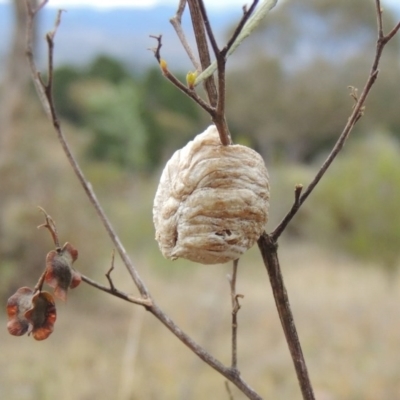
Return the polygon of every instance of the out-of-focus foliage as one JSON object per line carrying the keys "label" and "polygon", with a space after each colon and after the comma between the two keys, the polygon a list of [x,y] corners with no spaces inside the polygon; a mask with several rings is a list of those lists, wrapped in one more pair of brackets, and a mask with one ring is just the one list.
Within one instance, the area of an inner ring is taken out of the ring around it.
{"label": "out-of-focus foliage", "polygon": [[122,81],[116,84],[94,78],[82,81],[73,86],[71,96],[84,115],[83,119],[84,125],[91,137],[87,150],[87,155],[94,160],[105,160],[126,168],[141,170],[146,167],[147,159],[145,150],[146,140],[146,129],[139,114],[140,95],[136,84],[131,80]]}
{"label": "out-of-focus foliage", "polygon": [[81,80],[81,72],[74,67],[65,65],[58,68],[54,71],[53,90],[57,111],[60,116],[77,125],[81,124],[84,116],[69,94],[69,87],[75,82]]}
{"label": "out-of-focus foliage", "polygon": [[[197,134],[201,131],[201,127],[204,117],[195,103],[181,92],[163,77],[158,67],[148,70],[143,77],[141,88],[141,110],[144,122],[148,130],[147,152],[151,165],[157,165],[162,161],[166,161],[175,150],[183,146]],[[185,78],[181,76],[183,82]]]}
{"label": "out-of-focus foliage", "polygon": [[313,240],[321,240],[331,248],[343,249],[370,262],[377,262],[391,270],[397,267],[400,255],[399,239],[400,235],[400,215],[399,210],[400,188],[400,144],[397,139],[385,134],[371,134],[350,144],[336,161],[327,175],[321,182],[314,195],[310,198],[308,206],[312,211],[305,222],[308,232],[308,236]]}
{"label": "out-of-focus foliage", "polygon": [[56,69],[54,92],[57,107],[61,116],[87,131],[91,138],[87,150],[88,156],[95,160],[110,161],[122,167],[140,171],[156,167],[177,148],[181,146],[197,133],[201,116],[197,107],[163,77],[158,67],[149,69],[140,78],[130,74],[119,61],[101,56],[84,70],[80,71],[67,66]]}
{"label": "out-of-focus foliage", "polygon": [[89,78],[97,78],[102,79],[108,82],[116,84],[121,83],[128,79],[132,79],[132,76],[123,64],[117,60],[104,55],[101,55],[94,60],[89,67],[85,75]]}
{"label": "out-of-focus foliage", "polygon": [[[351,111],[354,100],[350,99],[348,85],[361,89],[367,78],[373,58],[376,38],[376,23],[374,3],[361,0],[348,1],[316,0],[306,0],[301,2],[290,1],[284,2],[268,16],[264,25],[238,51],[240,59],[236,58],[238,67],[228,75],[228,119],[234,132],[251,137],[254,144],[270,162],[276,161],[309,162],[320,152],[330,147],[343,128]],[[357,132],[383,127],[389,131],[400,134],[400,114],[397,110],[400,102],[400,90],[399,41],[396,37],[385,50],[381,65],[379,80],[367,103],[365,116],[356,127]],[[385,25],[389,30],[395,23],[389,11],[385,9]]]}

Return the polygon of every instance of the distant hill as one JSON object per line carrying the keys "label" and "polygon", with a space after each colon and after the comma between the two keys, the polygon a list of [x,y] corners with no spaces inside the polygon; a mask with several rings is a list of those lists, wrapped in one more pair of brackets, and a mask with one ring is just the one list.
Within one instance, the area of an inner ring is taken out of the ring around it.
{"label": "distant hill", "polygon": [[[103,11],[90,8],[72,8],[63,14],[62,22],[56,37],[56,43],[55,60],[57,64],[66,63],[80,65],[85,64],[98,54],[102,53],[108,54],[122,60],[132,66],[138,68],[155,63],[152,53],[148,48],[155,47],[156,41],[148,36],[163,34],[163,43],[162,54],[171,67],[186,70],[190,69],[191,65],[181,47],[169,20],[175,13],[175,8],[165,6],[151,9],[136,9],[128,8]],[[235,10],[215,11],[210,14],[210,18],[214,27],[217,38],[223,43],[224,34],[234,21],[238,21],[241,15],[242,10],[238,6]],[[0,66],[6,54],[12,33],[12,25],[13,17],[10,5],[0,3],[0,35],[3,39],[0,43]],[[45,8],[40,15],[41,30],[40,35],[43,39],[46,32],[52,29],[56,11],[51,8]],[[45,44],[43,40],[38,56],[41,63],[45,63]],[[188,18],[184,22],[187,28]]]}

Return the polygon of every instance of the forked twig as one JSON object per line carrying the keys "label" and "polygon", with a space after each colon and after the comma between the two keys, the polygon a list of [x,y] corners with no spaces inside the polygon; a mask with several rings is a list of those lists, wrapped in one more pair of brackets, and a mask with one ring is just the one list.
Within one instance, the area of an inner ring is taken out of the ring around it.
{"label": "forked twig", "polygon": [[114,269],[115,250],[116,249],[113,249],[112,254],[112,256],[111,265],[109,269],[105,275],[109,283],[110,287],[111,290],[114,291],[117,289],[115,287],[113,281],[111,277],[111,274]]}
{"label": "forked twig", "polygon": [[143,306],[146,308],[150,308],[153,304],[152,299],[148,298],[139,298],[123,292],[119,290],[114,287],[108,287],[101,284],[82,274],[81,275],[82,280],[88,284],[93,287],[111,295],[119,298],[128,302]]}
{"label": "forked twig", "polygon": [[268,272],[277,309],[289,348],[304,399],[310,400],[314,400],[314,395],[300,343],[295,325],[294,320],[280,267],[277,251],[277,241],[289,223],[316,186],[343,147],[346,140],[357,122],[363,114],[365,101],[378,75],[378,67],[382,52],[385,46],[392,37],[400,30],[400,21],[386,36],[383,34],[382,19],[382,10],[380,4],[380,0],[376,0],[376,5],[378,24],[378,36],[375,55],[369,76],[360,97],[354,89],[350,94],[356,102],[349,118],[333,149],[312,181],[302,194],[303,185],[296,185],[294,202],[290,210],[281,222],[269,236],[265,233],[258,239],[258,245]]}
{"label": "forked twig", "polygon": [[38,209],[44,214],[45,218],[45,223],[40,225],[36,228],[39,228],[37,229],[44,228],[48,229],[51,235],[56,248],[56,249],[60,249],[61,248],[58,236],[56,225],[54,221],[50,215],[41,207],[38,206]]}
{"label": "forked twig", "polygon": [[[218,84],[216,88],[212,72],[205,77],[203,76],[202,81],[204,81],[209,100],[209,104],[203,101],[199,96],[195,95],[194,87],[199,81],[196,76],[188,87],[179,82],[168,70],[166,62],[161,59],[160,55],[161,41],[161,37],[154,37],[159,41],[157,47],[154,51],[155,56],[159,63],[164,75],[176,86],[199,104],[209,114],[219,133],[221,144],[225,146],[232,144],[231,137],[225,114],[225,93],[226,83],[225,79],[226,67],[226,63],[228,52],[233,50],[234,44],[238,45],[238,41],[244,27],[250,22],[250,18],[256,7],[259,0],[254,0],[250,8],[245,10],[242,18],[235,30],[232,37],[221,51],[217,44],[206,10],[203,0],[187,0],[191,14],[191,18],[196,40],[202,70],[208,70],[211,62],[207,39],[208,39],[216,59]],[[187,42],[181,27],[180,23],[185,3],[187,2],[181,0],[175,17],[171,20],[176,30],[179,37],[191,59],[194,58],[191,49],[187,46]],[[193,62],[197,69],[197,63]],[[272,3],[276,4],[276,0]]]}
{"label": "forked twig", "polygon": [[163,74],[168,80],[189,97],[193,100],[211,116],[215,115],[215,109],[207,103],[197,94],[193,88],[186,86],[177,78],[169,71],[168,66],[166,61],[161,58],[162,35],[151,35],[149,36],[157,41],[157,47],[151,49],[160,66],[161,70]]}
{"label": "forked twig", "polygon": [[382,10],[380,0],[375,0],[377,17],[377,26],[378,34],[374,59],[370,71],[368,78],[360,95],[355,95],[354,89],[350,94],[356,101],[351,113],[345,126],[336,143],[318,172],[302,194],[295,202],[290,210],[287,214],[271,234],[272,240],[277,241],[280,236],[286,228],[289,223],[297,213],[304,202],[315,188],[343,147],[346,141],[353,129],[355,125],[362,116],[365,109],[365,102],[377,78],[379,72],[378,68],[382,53],[388,42],[397,34],[400,29],[400,22],[396,24],[394,28],[386,35],[383,33],[382,16]]}
{"label": "forked twig", "polygon": [[[257,27],[264,18],[269,11],[277,4],[277,0],[263,0],[252,16],[248,20],[244,25],[242,29],[230,47],[227,53],[227,56],[231,55],[238,47]],[[196,79],[195,85],[198,85],[214,73],[217,69],[217,63],[215,60],[208,68],[199,75]]]}
{"label": "forked twig", "polygon": [[[28,13],[27,50],[28,63],[30,67],[32,79],[38,94],[39,99],[56,132],[58,139],[67,158],[74,172],[92,204],[128,270],[140,293],[143,298],[148,298],[149,294],[147,289],[128,256],[126,251],[110,222],[99,202],[90,184],[85,177],[80,167],[71,150],[61,127],[57,116],[51,91],[45,88],[52,87],[53,73],[47,70],[48,81],[45,85],[42,80],[34,59],[32,39],[33,37],[33,24],[34,18],[39,10],[48,2],[45,0],[33,11],[29,1],[26,2]],[[46,36],[48,47],[48,68],[54,68],[52,63],[54,48],[53,41],[56,33],[56,29],[54,29],[51,35]],[[56,27],[58,22],[59,14],[57,14]]]}

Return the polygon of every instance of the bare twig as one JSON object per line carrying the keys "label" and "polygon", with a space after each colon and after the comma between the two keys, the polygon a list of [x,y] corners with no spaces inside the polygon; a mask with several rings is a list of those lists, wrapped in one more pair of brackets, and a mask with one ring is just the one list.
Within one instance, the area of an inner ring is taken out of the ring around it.
{"label": "bare twig", "polygon": [[258,240],[258,244],[263,260],[268,272],[277,309],[288,345],[304,400],[314,400],[314,395],[303,353],[301,347],[294,320],[280,267],[277,251],[277,244],[272,237],[264,233]]}
{"label": "bare twig", "polygon": [[114,286],[110,287],[104,286],[97,282],[86,276],[81,274],[82,280],[91,286],[102,291],[131,303],[141,305],[147,308],[151,307],[153,303],[150,298],[139,298],[123,292],[115,288]]}
{"label": "bare twig", "polygon": [[215,114],[212,117],[213,121],[217,128],[220,138],[221,143],[225,146],[230,145],[232,142],[231,137],[225,115],[225,95],[226,83],[225,79],[226,63],[226,57],[220,50],[217,44],[207,13],[203,0],[198,0],[198,4],[202,20],[204,25],[216,59],[218,68],[218,94]]}
{"label": "bare twig", "polygon": [[61,247],[59,241],[58,235],[55,222],[54,221],[47,213],[43,208],[38,206],[38,209],[44,214],[45,218],[45,223],[40,225],[36,228],[39,228],[37,229],[44,228],[48,229],[51,235],[56,248],[56,249],[60,249]]}
{"label": "bare twig", "polygon": [[[226,83],[225,79],[226,67],[226,61],[228,53],[234,50],[234,46],[238,45],[240,36],[245,26],[249,23],[248,32],[252,31],[261,19],[256,19],[250,25],[250,18],[256,7],[259,0],[254,0],[248,10],[244,8],[244,13],[242,18],[234,32],[232,37],[221,51],[217,44],[206,10],[203,0],[187,0],[191,14],[192,24],[194,29],[202,70],[209,69],[210,63],[210,55],[206,35],[207,35],[215,56],[218,72],[218,89],[215,88],[214,78],[212,73],[202,77],[201,81],[205,81],[206,89],[209,99],[210,105],[202,103],[194,92],[194,86],[199,82],[198,78],[193,79],[193,83],[188,88],[180,83],[168,70],[166,63],[161,60],[159,53],[161,45],[161,38],[155,37],[159,41],[159,45],[154,51],[156,57],[160,65],[164,75],[174,84],[199,104],[202,108],[208,112],[217,128],[220,138],[221,143],[225,146],[232,144],[231,137],[225,115],[225,93]],[[175,17],[171,20],[182,43],[197,69],[198,69],[191,50],[187,45],[187,41],[181,28],[181,17],[184,9],[185,1],[181,0]],[[261,9],[263,15],[276,4],[276,0],[267,0],[266,4]],[[241,40],[247,36],[242,36]]]}
{"label": "bare twig", "polygon": [[229,50],[230,50],[240,34],[243,30],[245,25],[253,13],[258,4],[259,0],[254,0],[252,4],[248,10],[245,6],[243,10],[244,11],[242,19],[240,21],[236,27],[231,37],[228,41],[226,45],[222,50],[222,54],[226,57]]}
{"label": "bare twig", "polygon": [[[128,256],[126,251],[99,202],[90,184],[85,177],[69,146],[61,127],[56,114],[53,99],[46,87],[51,87],[53,74],[48,70],[49,82],[45,85],[43,84],[34,59],[32,48],[32,34],[33,20],[38,10],[43,7],[46,2],[42,3],[37,10],[32,11],[27,0],[28,15],[27,52],[28,61],[30,66],[32,79],[38,93],[42,105],[47,115],[51,121],[63,150],[74,172],[85,191],[89,199],[106,229],[129,272],[137,287],[141,295],[145,298],[150,297],[147,289]],[[54,48],[52,44],[54,38],[54,34],[46,37],[49,48],[49,53],[52,53]],[[49,54],[48,66],[52,66],[52,61],[53,55]]]}
{"label": "bare twig", "polygon": [[181,329],[155,304],[148,310],[154,315],[173,333],[201,359],[217,371],[231,382],[251,400],[262,400],[262,397],[247,384],[236,369],[225,367],[221,362],[217,360],[197,344],[193,340],[190,336],[181,331]]}
{"label": "bare twig", "polygon": [[174,28],[177,35],[180,41],[192,63],[198,73],[200,73],[202,69],[195,56],[187,40],[181,25],[182,16],[187,2],[187,0],[180,0],[176,14],[170,20],[170,22]]}
{"label": "bare twig", "polygon": [[[198,0],[188,0],[189,9],[190,11],[192,24],[196,42],[201,66],[201,70],[197,72],[200,72],[208,68],[211,63],[210,54],[207,41],[205,30],[204,22],[202,18]],[[217,104],[219,94],[216,87],[215,81],[213,76],[211,75],[204,81],[204,85],[207,93],[210,104],[214,109]]]}
{"label": "bare twig", "polygon": [[240,308],[241,307],[239,303],[239,298],[243,298],[244,296],[236,293],[236,282],[237,278],[238,264],[239,260],[234,260],[233,263],[232,275],[228,277],[230,285],[231,300],[232,306],[232,354],[231,369],[237,369],[237,332],[238,328],[237,315]]}
{"label": "bare twig", "polygon": [[374,59],[371,68],[368,78],[360,95],[356,95],[354,89],[350,94],[356,101],[351,114],[345,126],[336,143],[327,158],[314,178],[300,197],[295,203],[287,214],[271,234],[272,239],[276,241],[296,214],[304,202],[312,192],[337,156],[342,149],[347,139],[357,122],[362,116],[365,109],[364,105],[369,93],[377,78],[379,72],[378,68],[382,53],[386,45],[400,29],[400,22],[385,36],[383,32],[382,19],[382,10],[380,0],[376,0],[376,7],[378,26],[378,35]]}
{"label": "bare twig", "polygon": [[[252,16],[248,20],[245,24],[243,28],[227,52],[227,56],[231,55],[238,47],[257,27],[264,18],[269,11],[277,4],[277,0],[263,0]],[[198,85],[214,73],[217,69],[217,63],[215,60],[208,68],[199,75],[196,79],[195,85]]]}
{"label": "bare twig", "polygon": [[105,275],[109,283],[110,287],[110,288],[113,292],[115,289],[115,287],[111,277],[111,274],[114,269],[115,250],[116,249],[113,249],[112,254],[112,256],[111,265],[109,269]]}
{"label": "bare twig", "polygon": [[162,35],[154,36],[156,35],[150,35],[150,37],[157,40],[157,47],[152,49],[161,69],[164,76],[179,89],[198,104],[202,108],[208,113],[212,116],[215,115],[215,109],[207,103],[199,96],[197,94],[194,89],[186,86],[175,77],[169,70],[166,61],[161,58],[160,52],[162,45]]}
{"label": "bare twig", "polygon": [[258,245],[268,272],[278,312],[289,348],[304,399],[310,400],[314,399],[313,391],[294,322],[279,263],[277,252],[277,240],[313,190],[343,147],[345,142],[354,126],[363,114],[365,101],[378,75],[378,66],[384,47],[387,43],[400,29],[400,23],[396,25],[388,35],[383,35],[380,1],[376,0],[376,4],[378,20],[378,37],[375,56],[369,76],[361,94],[359,95],[354,87],[349,95],[356,101],[351,114],[343,130],[331,152],[315,177],[302,194],[302,185],[296,185],[294,202],[290,210],[281,222],[269,236],[265,233],[258,239]]}

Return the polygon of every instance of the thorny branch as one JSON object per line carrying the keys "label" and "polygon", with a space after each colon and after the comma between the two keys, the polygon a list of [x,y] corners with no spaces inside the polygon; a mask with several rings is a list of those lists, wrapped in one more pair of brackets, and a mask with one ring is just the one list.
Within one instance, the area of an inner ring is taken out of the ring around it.
{"label": "thorny branch", "polygon": [[[117,251],[140,293],[141,297],[137,298],[119,291],[115,288],[104,286],[83,275],[81,279],[93,287],[130,302],[144,306],[146,310],[150,312],[161,322],[181,341],[202,360],[231,382],[251,400],[262,400],[261,396],[254,391],[243,379],[236,370],[225,366],[194,341],[191,337],[181,330],[169,316],[165,314],[152,298],[148,289],[129,257],[119,238],[99,202],[90,184],[85,177],[71,150],[60,125],[57,115],[51,92],[48,88],[52,88],[53,71],[48,71],[49,82],[44,83],[36,66],[32,49],[32,37],[34,18],[38,11],[46,4],[48,0],[44,0],[36,9],[32,9],[29,1],[26,2],[28,13],[27,55],[33,81],[42,105],[54,128],[63,150],[74,172],[87,195],[90,202],[95,209]],[[59,15],[58,13],[55,29],[46,37],[48,45],[48,68],[53,68],[54,37],[59,23]]]}

